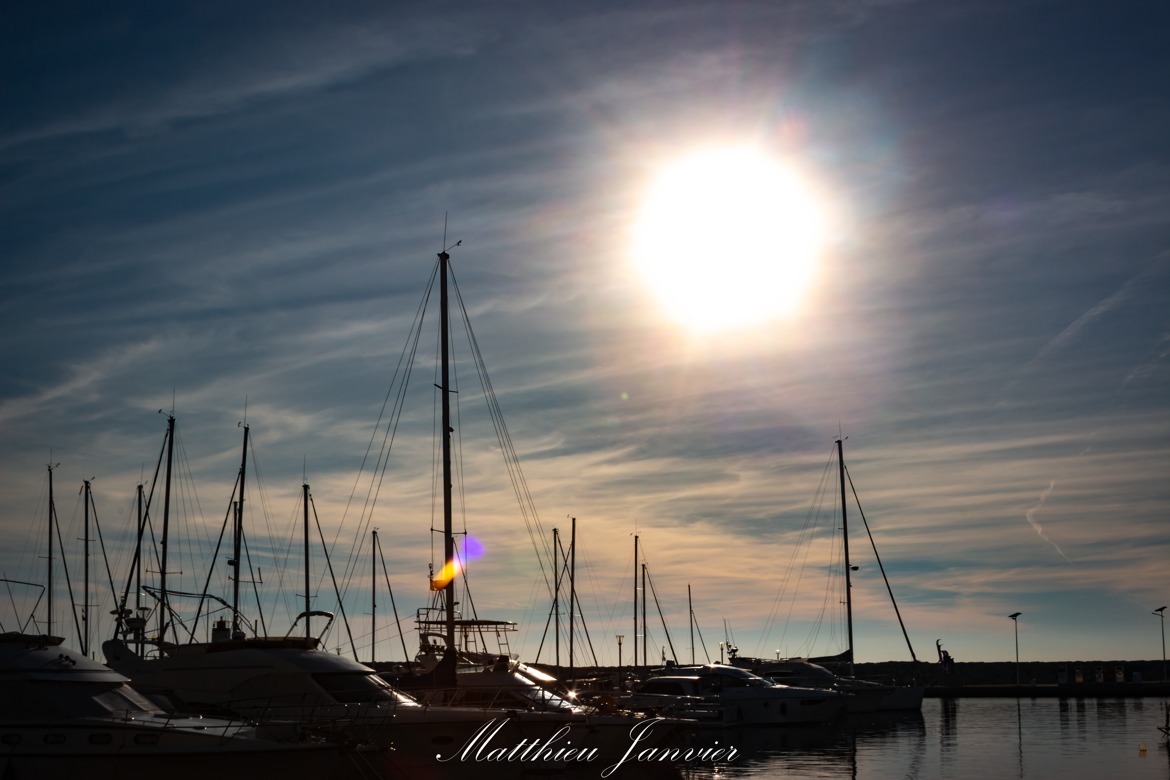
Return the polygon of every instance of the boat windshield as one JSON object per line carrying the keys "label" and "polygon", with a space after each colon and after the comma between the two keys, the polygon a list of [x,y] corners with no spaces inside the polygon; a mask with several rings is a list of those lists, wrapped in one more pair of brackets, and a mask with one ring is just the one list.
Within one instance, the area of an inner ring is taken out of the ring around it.
{"label": "boat windshield", "polygon": [[4,686],[3,709],[7,712],[20,712],[24,718],[43,718],[47,719],[89,717],[113,715],[135,715],[159,712],[159,708],[129,686],[79,681],[36,681],[24,680]]}
{"label": "boat windshield", "polygon": [[313,679],[335,699],[342,703],[383,703],[392,701],[398,704],[415,704],[413,700],[393,688],[375,675],[356,671],[350,672],[313,674]]}
{"label": "boat windshield", "polygon": [[709,683],[707,681],[717,680],[719,685],[726,688],[731,687],[768,687],[775,684],[774,683],[745,670],[733,667],[720,667],[704,677],[705,688]]}

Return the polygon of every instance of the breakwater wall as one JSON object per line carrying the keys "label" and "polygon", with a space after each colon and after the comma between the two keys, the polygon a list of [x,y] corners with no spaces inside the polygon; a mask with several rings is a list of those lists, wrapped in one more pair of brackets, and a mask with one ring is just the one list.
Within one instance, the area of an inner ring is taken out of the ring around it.
{"label": "breakwater wall", "polygon": [[[1170,682],[1163,678],[1163,661],[1092,660],[1088,661],[1028,662],[1021,660],[1018,669],[1014,661],[988,662],[955,662],[945,668],[937,663],[902,661],[855,663],[854,675],[859,678],[887,682],[925,685],[927,696],[943,697],[1054,696],[1117,697],[1170,696]],[[538,663],[533,665],[562,680],[578,680],[584,688],[600,689],[613,688],[620,677],[617,667],[570,667]],[[626,679],[641,677],[641,670],[626,666],[621,670]]]}

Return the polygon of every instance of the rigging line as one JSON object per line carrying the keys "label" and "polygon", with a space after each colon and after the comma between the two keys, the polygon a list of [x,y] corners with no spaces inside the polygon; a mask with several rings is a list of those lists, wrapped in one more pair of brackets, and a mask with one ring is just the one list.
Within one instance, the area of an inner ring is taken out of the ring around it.
{"label": "rigging line", "polygon": [[[442,381],[442,344],[438,339],[434,344],[434,353],[431,360],[432,374],[432,425],[430,476],[430,532],[429,537],[431,569],[435,569],[437,535],[444,550],[442,557],[446,556],[444,539],[445,529],[445,520],[442,507],[444,488],[442,482],[444,475],[442,462],[444,441],[449,432],[442,430],[442,411],[444,387]],[[436,522],[441,517],[440,527],[436,527]],[[446,564],[445,560],[439,569]],[[435,595],[441,601],[442,597]]]}
{"label": "rigging line", "polygon": [[[215,566],[222,547],[228,523],[232,516],[233,510],[233,503],[239,484],[239,475],[237,474],[236,482],[226,510],[220,533],[212,554],[203,588],[203,596],[197,604],[197,610],[191,627],[188,634],[188,642],[194,642],[198,624],[203,612],[203,608],[207,598],[211,580],[215,573]],[[237,578],[239,569],[237,561],[236,572]],[[237,617],[233,612],[233,618]]]}
{"label": "rigging line", "polygon": [[452,271],[452,282],[471,348],[475,364],[498,440],[505,455],[505,460],[522,515],[529,533],[530,540],[537,554],[538,563],[550,593],[553,588],[545,564],[546,559],[551,559],[551,552],[535,507],[535,501],[529,489],[520,466],[520,461],[510,434],[506,426],[502,410],[471,323],[461,291]]}
{"label": "rigging line", "polygon": [[[549,602],[549,606],[545,624],[535,658],[535,662],[539,662],[541,653],[555,614],[558,608],[558,600],[560,595],[559,578],[556,579],[557,586],[552,598]],[[559,639],[559,631],[554,627],[554,639]],[[558,544],[554,549],[559,548],[563,555],[563,548]],[[554,527],[554,535],[559,532]],[[533,587],[535,591],[536,584],[534,580]],[[535,598],[530,595],[530,599]]]}
{"label": "rigging line", "polygon": [[[260,601],[260,596],[258,588],[259,580],[252,568],[252,560],[246,534],[241,529],[241,539],[244,549],[244,554],[248,561],[248,569],[259,615],[259,619],[263,636],[268,636],[263,610]],[[239,567],[237,561],[237,577],[239,572]]]}
{"label": "rigging line", "polygon": [[[832,472],[834,460],[830,457],[823,468],[821,477],[796,541],[792,546],[792,553],[764,627],[756,655],[760,655],[763,647],[770,637],[784,600],[788,602],[788,609],[786,613],[780,640],[783,643],[795,609],[796,600],[812,548],[812,537],[815,533],[820,510],[824,502],[824,496],[829,488],[829,477]],[[790,586],[794,570],[796,574],[796,582]]]}
{"label": "rigging line", "polygon": [[[303,545],[304,527],[298,528],[298,521],[304,512],[303,501],[303,491],[297,491],[290,517],[285,521],[286,533],[282,539],[282,546],[272,545],[272,553],[274,564],[278,569],[278,587],[275,594],[273,611],[275,616],[278,607],[282,607],[286,615],[294,620],[300,610],[293,606],[299,601],[303,601],[309,594],[295,594],[295,586],[286,590],[283,585],[286,568],[290,575],[295,572],[303,575],[303,569],[293,569],[289,562],[293,559],[293,549],[299,534]],[[297,566],[304,566],[303,556],[297,559]],[[302,479],[308,481],[303,471]],[[299,552],[303,554],[303,546]]]}
{"label": "rigging line", "polygon": [[[30,615],[30,620],[35,617],[36,610],[43,599],[47,587],[44,584],[8,579],[5,574],[0,576],[6,584],[6,588],[13,611],[13,615],[19,615],[20,610],[17,606],[11,586],[13,583],[39,588],[40,593],[32,607]],[[25,632],[30,621],[26,621],[20,628],[21,634]]]}
{"label": "rigging line", "polygon": [[[398,401],[405,393],[405,386],[416,351],[427,304],[440,266],[437,260],[432,268],[430,280],[415,313],[402,351],[393,373],[376,422],[371,431],[370,440],[356,474],[353,485],[334,538],[335,545],[340,538],[340,534],[352,507],[368,463],[369,458],[392,397],[396,399],[390,411],[393,418],[396,410],[400,413]],[[369,522],[366,518],[367,507],[372,512],[370,495],[376,493],[375,482],[380,489],[381,479],[377,477],[384,453],[388,454],[387,439],[393,440],[391,433],[397,429],[397,420],[393,419],[388,425],[370,479],[371,484],[367,491],[354,544],[351,548],[351,559],[356,558],[357,540],[364,537],[365,528]],[[400,375],[404,376],[403,381],[399,380]]]}
{"label": "rigging line", "polygon": [[[162,566],[157,556],[157,545],[154,538],[153,527],[150,523],[149,509],[160,474],[163,460],[166,450],[166,442],[168,433],[164,432],[163,440],[151,485],[151,490],[145,502],[142,525],[136,529],[137,533],[135,551],[133,555],[122,598],[120,608],[125,609],[128,603],[130,590],[134,581],[141,556],[143,536],[147,528],[150,527],[152,544],[150,548],[156,552],[156,564]],[[116,622],[120,626],[122,619],[121,614]]]}
{"label": "rigging line", "polygon": [[108,583],[112,597],[116,604],[117,592],[114,583],[107,553],[104,543],[104,539],[101,531],[96,505],[93,501],[92,493],[91,491],[90,499],[93,512],[93,518],[98,540],[106,570]]}
{"label": "rigging line", "polygon": [[913,661],[918,662],[899,609],[879,554],[876,547],[876,543],[871,532],[850,474],[846,466],[845,472],[859,512],[864,525],[889,594],[893,606]]}
{"label": "rigging line", "polygon": [[[196,560],[194,544],[201,542],[203,551],[212,548],[206,524],[202,522],[193,527],[191,519],[204,517],[193,476],[193,471],[181,430],[176,426],[175,433],[175,453],[178,460],[177,477],[175,488],[175,499],[181,508],[186,534],[177,536],[172,534],[171,538],[177,546],[184,541],[189,542],[186,551],[188,564],[193,572],[203,565],[204,559]],[[198,627],[196,623],[190,630],[192,638]],[[178,628],[173,626],[175,640],[178,641]],[[182,573],[181,567],[176,573],[181,577]],[[177,560],[182,561],[181,550]],[[177,615],[173,609],[171,613]]]}
{"label": "rigging line", "polygon": [[[549,609],[546,621],[536,653],[534,663],[540,663],[540,656],[552,622],[555,605],[550,603]],[[534,580],[533,587],[535,591],[536,582]],[[534,597],[530,595],[530,599]]]}
{"label": "rigging line", "polygon": [[[620,577],[615,581],[618,593],[610,602],[610,610],[607,616],[607,623],[613,624],[618,610],[620,609],[624,612],[629,608],[626,599],[629,594],[628,584],[632,578],[632,574],[629,562],[630,558],[627,558],[627,564]],[[632,565],[637,565],[635,560]]]}
{"label": "rigging line", "polygon": [[[194,543],[201,543],[204,549],[210,548],[210,538],[205,524],[200,522],[193,526],[192,521],[195,517],[200,519],[204,517],[193,477],[194,471],[190,464],[190,459],[186,450],[182,432],[176,427],[175,439],[176,453],[178,460],[178,476],[176,489],[178,505],[183,508],[181,513],[185,523],[188,561],[194,571],[196,564],[202,564],[203,560],[194,560],[193,555]],[[182,542],[182,538],[175,543]]]}
{"label": "rigging line", "polygon": [[674,649],[672,640],[668,629],[666,625],[665,620],[657,594],[653,584],[652,578],[647,569],[647,579],[663,628],[668,644],[670,647],[672,659],[677,661],[678,656]]}
{"label": "rigging line", "polygon": [[700,644],[702,647],[708,663],[711,663],[711,658],[701,632],[701,628],[698,622],[694,617],[693,609],[692,612],[692,620],[694,620],[695,629],[699,636]]}
{"label": "rigging line", "polygon": [[[423,328],[426,312],[439,267],[437,260],[429,284],[421,299],[393,376],[391,389],[397,388],[391,409],[389,421],[386,426],[362,512],[362,520],[351,549],[343,593],[347,593],[353,574],[359,564],[356,552],[358,546],[362,545],[373,522],[374,512],[389,466],[391,452],[404,409]],[[385,414],[383,409],[379,423]]]}
{"label": "rigging line", "polygon": [[448,392],[454,396],[454,413],[455,421],[451,424],[454,429],[455,440],[451,449],[453,472],[453,479],[458,489],[459,515],[462,525],[462,534],[466,537],[468,533],[467,526],[467,511],[466,488],[462,440],[463,427],[461,417],[460,388],[458,361],[455,356],[455,348],[456,342],[453,338],[448,345],[451,359],[450,370],[454,390],[448,386]]}
{"label": "rigging line", "polygon": [[56,524],[58,546],[60,554],[60,558],[67,587],[67,591],[72,609],[77,636],[81,637],[82,633],[76,607],[76,602],[73,591],[63,544],[63,538],[60,528],[59,520],[54,505],[52,521]]}
{"label": "rigging line", "polygon": [[[334,589],[335,594],[338,600],[338,605],[354,657],[355,662],[359,659],[356,646],[345,609],[341,591],[338,587],[328,547],[325,540],[314,501],[310,495],[310,505],[315,523],[318,531],[328,570]],[[324,643],[324,635],[320,639]]]}
{"label": "rigging line", "polygon": [[387,416],[386,405],[390,403],[390,411],[373,469],[370,473],[369,482],[360,515],[359,526],[354,536],[344,574],[344,585],[340,590],[339,600],[347,594],[359,564],[359,550],[363,549],[367,533],[373,522],[374,512],[388,468],[391,453],[399,425],[425,319],[426,308],[438,267],[436,263],[428,286],[415,313],[409,332],[373,431],[367,450],[335,536],[334,545],[338,541],[363,472],[364,472],[377,434]]}
{"label": "rigging line", "polygon": [[[844,580],[839,571],[843,554],[843,547],[834,543],[831,547],[829,562],[824,572],[826,584],[823,590],[822,602],[816,619],[811,625],[802,646],[806,651],[804,655],[812,656],[824,626],[828,621],[830,628],[829,642],[837,637],[837,620],[826,621],[826,614],[841,604],[842,600],[835,587]],[[828,490],[833,500],[833,506],[831,517],[833,525],[832,538],[835,542],[837,528],[835,520],[839,511],[839,493],[835,490]],[[818,519],[823,513],[819,511],[823,506],[824,502],[823,497],[818,505]]]}
{"label": "rigging line", "polygon": [[[573,602],[577,607],[576,619],[571,623],[575,626],[579,625],[584,633],[586,641],[593,659],[593,665],[597,665],[596,655],[585,617],[585,613],[581,599],[581,587],[573,587]],[[592,578],[592,568],[585,552],[577,553],[578,560],[577,569],[585,571],[588,577]],[[597,601],[595,597],[594,602],[595,609],[599,614],[601,610],[597,608]]]}
{"label": "rigging line", "polygon": [[593,665],[597,666],[597,658],[589,631],[585,620],[583,608],[580,602],[580,598],[578,593],[573,593],[573,600],[577,603],[578,613],[576,617],[584,633],[593,661]]}
{"label": "rigging line", "polygon": [[386,563],[380,541],[379,541],[376,546],[382,564],[383,572],[388,592],[390,596],[395,622],[400,638],[405,660],[410,661],[409,653],[406,647],[405,639],[390,580]]}
{"label": "rigging line", "polygon": [[[256,436],[254,432],[249,438],[250,460],[254,492],[259,494],[260,516],[264,523],[264,529],[267,534],[266,539],[271,540],[278,538],[273,522],[273,512],[266,482],[263,477],[256,449]],[[268,558],[274,562],[270,569],[276,569],[277,583],[271,602],[271,608],[274,613],[284,590],[284,576],[286,567],[278,563],[271,541],[268,542]],[[254,500],[246,508],[249,513],[249,520],[255,520]],[[257,608],[263,616],[264,610],[257,592]],[[255,527],[255,522],[250,522],[248,527]]]}
{"label": "rigging line", "polygon": [[[784,644],[796,605],[796,599],[800,592],[801,585],[812,554],[812,541],[821,517],[821,511],[825,503],[825,495],[831,487],[831,476],[834,462],[831,456],[826,462],[822,475],[802,528],[781,587],[785,589],[783,596],[789,602],[779,643]],[[780,593],[770,616],[762,643],[770,638],[775,619],[780,607]],[[787,586],[795,569],[797,581],[791,587]],[[823,620],[824,612],[823,604],[817,621]],[[798,567],[797,558],[803,554]],[[818,626],[814,622],[814,630]]]}
{"label": "rigging line", "polygon": [[850,596],[843,591],[848,587],[844,573],[844,544],[836,544],[837,534],[846,532],[843,525],[838,525],[838,520],[844,510],[840,502],[841,491],[832,490],[833,500],[832,531],[834,542],[831,548],[832,554],[830,565],[825,571],[826,584],[822,606],[822,617],[825,612],[831,612],[834,618],[828,622],[823,620],[817,624],[816,636],[819,636],[823,625],[828,624],[830,644],[841,638],[838,633],[843,622],[842,606]]}

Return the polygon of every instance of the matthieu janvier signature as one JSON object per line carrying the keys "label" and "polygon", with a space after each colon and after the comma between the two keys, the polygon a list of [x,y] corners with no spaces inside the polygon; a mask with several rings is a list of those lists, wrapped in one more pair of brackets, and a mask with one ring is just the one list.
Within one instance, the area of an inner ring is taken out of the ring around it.
{"label": "matthieu janvier signature", "polygon": [[[599,757],[598,747],[574,746],[569,737],[571,727],[566,724],[545,739],[526,738],[511,746],[498,746],[492,742],[508,724],[509,718],[488,720],[460,749],[446,756],[437,753],[436,759],[441,762],[459,761],[464,762],[585,763],[596,761]],[[618,760],[602,769],[600,776],[607,779],[625,763],[689,761],[731,761],[738,757],[738,751],[732,746],[692,747],[648,747],[643,744],[651,739],[656,720],[645,720],[634,725],[629,732],[629,743]]]}

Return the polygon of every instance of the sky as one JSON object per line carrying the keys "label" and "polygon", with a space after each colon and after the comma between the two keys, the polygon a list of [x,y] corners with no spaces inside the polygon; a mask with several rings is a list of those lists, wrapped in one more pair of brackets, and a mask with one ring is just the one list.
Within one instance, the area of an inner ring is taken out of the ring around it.
{"label": "sky", "polygon": [[[456,525],[483,548],[469,563],[463,611],[519,623],[509,648],[527,660],[554,661],[548,552],[555,527],[565,548],[576,518],[577,664],[632,657],[635,572],[645,563],[650,585],[649,657],[718,659],[721,641],[757,657],[831,654],[843,650],[835,449],[836,438],[918,658],[934,662],[936,639],[960,662],[1008,660],[1039,661],[1161,658],[1158,608],[1170,600],[1170,84],[1169,8],[1154,2],[540,2],[39,3],[5,6],[0,34],[4,110],[0,117],[0,575],[8,579],[3,630],[44,630],[49,465],[69,582],[79,595],[84,563],[82,482],[89,479],[103,544],[90,547],[93,643],[110,635],[109,611],[129,572],[137,484],[150,486],[170,413],[178,427],[170,587],[227,595],[227,553],[213,549],[231,504],[248,423],[247,540],[268,633],[283,634],[302,597],[301,484],[308,483],[361,659],[412,656],[414,611],[430,603],[428,567],[436,564],[434,311],[428,311],[389,459],[370,474],[389,424],[383,408],[440,250],[451,246],[451,268],[508,433],[501,449],[472,368],[456,368]],[[849,509],[857,661],[910,659],[859,514]],[[645,227],[655,183],[686,160],[720,149],[752,150],[751,172],[780,166],[799,195],[779,200],[737,175],[665,187],[704,204],[698,211],[668,198],[657,233]],[[80,644],[74,620],[57,550],[53,630]],[[339,611],[318,543],[310,567],[312,608]],[[715,202],[734,217],[710,238],[695,238]],[[796,277],[772,273],[810,230]],[[561,662],[567,664],[567,590],[562,598]],[[671,309],[666,292],[686,283],[691,298]],[[339,620],[325,643],[351,653]],[[509,471],[500,449],[515,450],[522,472]],[[457,366],[471,351],[453,334]]]}

